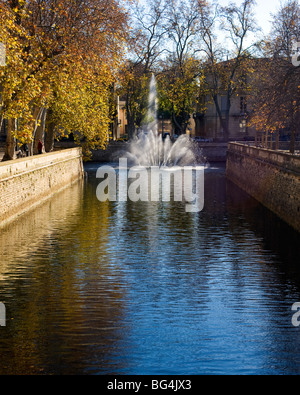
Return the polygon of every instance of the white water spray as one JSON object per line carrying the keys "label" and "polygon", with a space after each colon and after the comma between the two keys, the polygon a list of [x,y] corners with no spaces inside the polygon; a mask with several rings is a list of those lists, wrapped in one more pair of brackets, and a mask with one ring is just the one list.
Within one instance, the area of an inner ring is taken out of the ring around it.
{"label": "white water spray", "polygon": [[168,135],[164,140],[158,131],[157,109],[158,109],[157,89],[155,75],[151,77],[148,104],[147,118],[142,130],[134,140],[130,143],[128,151],[126,155],[131,165],[144,166],[148,167],[153,166],[157,166],[161,167],[168,166],[188,166],[196,164],[196,155],[195,146],[191,140],[187,135],[182,135],[173,143]]}

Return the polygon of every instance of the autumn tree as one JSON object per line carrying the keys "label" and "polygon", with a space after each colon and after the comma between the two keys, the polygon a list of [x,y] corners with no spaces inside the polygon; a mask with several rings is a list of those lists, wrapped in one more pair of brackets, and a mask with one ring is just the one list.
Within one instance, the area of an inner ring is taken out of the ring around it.
{"label": "autumn tree", "polygon": [[300,7],[298,1],[288,0],[281,8],[277,14],[273,16],[273,30],[270,36],[270,39],[266,41],[264,49],[264,56],[265,60],[260,64],[257,75],[255,101],[252,118],[251,122],[260,130],[266,133],[276,134],[277,138],[277,149],[279,136],[281,130],[289,130],[291,138],[290,151],[293,154],[295,150],[295,138],[298,131],[299,133],[300,115],[300,67],[299,62],[293,62],[295,44],[300,41]]}
{"label": "autumn tree", "polygon": [[277,14],[273,14],[273,21],[271,35],[270,39],[266,42],[272,52],[273,58],[284,58],[290,60],[294,53],[293,49],[294,45],[300,42],[300,6],[298,1],[292,0],[287,0],[280,9]]}
{"label": "autumn tree", "polygon": [[[200,45],[198,49],[204,56],[204,67],[206,87],[210,97],[215,106],[216,110],[224,135],[224,139],[228,141],[229,135],[229,123],[231,106],[233,97],[237,95],[240,89],[245,89],[246,77],[252,70],[250,61],[259,44],[256,40],[248,40],[250,34],[257,31],[257,27],[255,21],[253,12],[255,4],[254,0],[244,0],[240,6],[232,3],[225,7],[221,7],[217,4],[213,4],[205,3],[199,0],[198,4],[199,20],[199,27],[201,34]],[[226,47],[218,39],[218,30],[219,26],[226,37]],[[219,100],[220,96],[225,97],[225,105],[222,112]]]}
{"label": "autumn tree", "polygon": [[[43,81],[40,73],[42,69],[40,63],[43,56],[40,50],[35,44],[34,40],[22,24],[22,20],[26,17],[25,6],[25,2],[14,2],[1,2],[1,15],[4,19],[1,18],[1,41],[6,45],[6,66],[1,68],[1,78],[0,82],[1,90],[1,100],[0,113],[1,119],[7,119],[8,126],[6,148],[4,159],[14,159],[16,137],[27,139],[31,138],[32,129],[37,125],[33,125],[39,116],[39,111],[36,110],[36,106],[41,105],[48,90],[43,85]],[[19,132],[22,127],[22,132],[21,137]]]}
{"label": "autumn tree", "polygon": [[[1,6],[10,16],[11,24],[8,28],[9,37],[12,43],[8,48],[8,62],[1,76],[2,98],[1,117],[10,120],[18,120],[18,129],[12,132],[13,137],[30,145],[32,154],[37,141],[36,133],[43,137],[44,133],[42,125],[52,125],[48,132],[48,136],[55,130],[67,130],[71,124],[82,125],[89,120],[85,128],[81,127],[77,132],[82,133],[83,129],[91,131],[91,136],[85,135],[83,140],[95,146],[97,142],[103,147],[103,134],[107,135],[106,122],[99,124],[91,108],[91,103],[95,103],[97,111],[107,110],[103,103],[110,82],[115,78],[123,55],[127,15],[117,0],[91,0],[84,2],[77,0],[68,1],[64,0],[58,1],[54,0],[8,1],[1,0]],[[77,99],[77,104],[89,109],[91,114],[87,120],[86,112],[65,111],[68,106],[72,107]],[[83,93],[79,99],[83,101],[78,103],[78,96],[64,95],[57,88],[65,87],[66,92],[75,91],[75,86]],[[7,159],[11,158],[14,148],[10,142],[7,146]],[[53,121],[60,119],[59,128],[53,128]],[[67,112],[71,116],[76,114],[76,120],[66,119]],[[51,122],[46,121],[49,110],[52,118]],[[15,84],[9,92],[12,79]],[[14,67],[14,63],[19,66],[18,71]],[[6,26],[10,22],[3,20]],[[56,81],[62,81],[61,87]],[[92,120],[93,128],[89,127]],[[61,99],[61,104],[55,101]],[[101,91],[95,87],[102,87]]]}
{"label": "autumn tree", "polygon": [[134,137],[137,129],[141,127],[147,113],[149,84],[152,73],[156,71],[158,63],[165,50],[166,27],[164,21],[166,9],[166,2],[158,0],[152,0],[145,5],[142,5],[137,2],[132,5],[132,14],[131,18],[133,27],[130,33],[130,36],[128,60],[122,69],[119,93],[126,100],[126,108],[128,131],[129,138]]}
{"label": "autumn tree", "polygon": [[162,70],[158,76],[158,81],[160,101],[160,109],[170,114],[173,126],[176,134],[185,134],[189,125],[191,114],[195,111],[199,97],[201,76],[201,68],[199,64],[199,60],[191,56],[183,58],[180,63],[179,63],[177,58],[171,56],[163,62]]}
{"label": "autumn tree", "polygon": [[166,19],[169,40],[168,49],[169,55],[161,63],[161,71],[158,77],[159,83],[159,88],[162,104],[162,108],[171,114],[172,120],[176,133],[181,134],[185,134],[189,123],[191,114],[195,111],[196,104],[199,93],[201,70],[199,59],[195,55],[196,42],[200,39],[198,25],[199,16],[197,8],[197,2],[193,0],[186,1],[180,0],[171,0],[168,5]]}

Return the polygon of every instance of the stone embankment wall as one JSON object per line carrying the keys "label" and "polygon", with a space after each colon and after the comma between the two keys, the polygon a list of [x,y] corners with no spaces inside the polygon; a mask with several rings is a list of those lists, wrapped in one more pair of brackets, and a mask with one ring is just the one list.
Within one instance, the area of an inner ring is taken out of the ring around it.
{"label": "stone embankment wall", "polygon": [[84,177],[82,157],[82,153],[80,148],[73,148],[51,153],[0,163],[0,227],[15,219],[24,212],[40,203],[52,195],[62,190],[76,181]]}
{"label": "stone embankment wall", "polygon": [[226,171],[228,178],[265,206],[298,231],[300,231],[300,156],[293,155],[283,152],[247,146],[242,144],[234,143],[230,143],[228,147]]}

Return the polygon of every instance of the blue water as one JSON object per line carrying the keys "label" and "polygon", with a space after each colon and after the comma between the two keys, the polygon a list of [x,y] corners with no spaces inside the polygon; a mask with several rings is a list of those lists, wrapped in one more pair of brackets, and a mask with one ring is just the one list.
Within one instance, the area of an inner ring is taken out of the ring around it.
{"label": "blue water", "polygon": [[226,179],[224,166],[216,165],[205,172],[205,207],[201,213],[186,213],[183,203],[99,202],[96,197],[98,181],[94,175],[99,165],[91,164],[85,166],[89,176],[86,182],[74,185],[1,231],[0,298],[7,308],[7,326],[0,328],[0,374],[190,374],[194,375],[209,374],[298,374],[300,370],[300,328],[292,325],[292,304],[300,301],[299,234]]}

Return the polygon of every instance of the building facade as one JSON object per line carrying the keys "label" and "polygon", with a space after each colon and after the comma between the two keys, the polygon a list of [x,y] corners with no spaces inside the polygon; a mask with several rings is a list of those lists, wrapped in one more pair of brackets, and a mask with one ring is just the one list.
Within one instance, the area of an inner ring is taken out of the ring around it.
{"label": "building facade", "polygon": [[[251,97],[245,93],[241,92],[241,94],[236,94],[231,100],[231,104],[229,116],[229,140],[245,140],[254,139],[256,133],[256,129],[249,126],[248,116],[251,111]],[[193,118],[194,122],[191,122],[192,128],[192,134],[207,139],[213,139],[214,141],[223,140],[225,137],[224,131],[222,127],[220,118],[215,103],[207,96],[205,100],[206,111],[201,113],[194,113]],[[227,97],[223,95],[218,95],[218,105],[221,110],[224,121],[226,116]]]}

